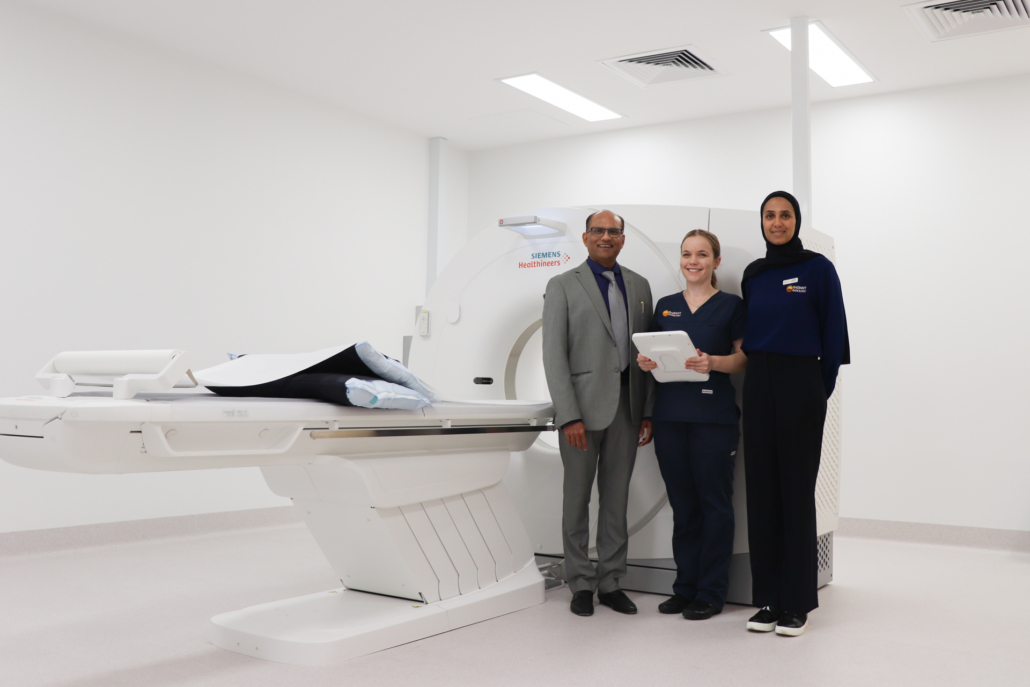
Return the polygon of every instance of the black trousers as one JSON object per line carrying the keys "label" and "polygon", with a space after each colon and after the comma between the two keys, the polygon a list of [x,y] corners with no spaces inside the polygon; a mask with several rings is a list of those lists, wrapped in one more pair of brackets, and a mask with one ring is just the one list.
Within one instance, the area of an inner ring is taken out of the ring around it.
{"label": "black trousers", "polygon": [[743,392],[743,432],[753,604],[758,607],[777,606],[788,612],[807,613],[817,607],[817,552],[815,487],[819,466],[827,401],[818,358],[754,352],[749,353]]}
{"label": "black trousers", "polygon": [[677,577],[673,585],[674,592],[689,599],[706,601],[719,610],[724,606],[728,589],[729,569],[735,531],[732,497],[734,468],[739,439],[739,427],[735,424],[716,424],[657,421],[653,423],[656,456],[666,487],[674,519],[672,546],[677,568]]}

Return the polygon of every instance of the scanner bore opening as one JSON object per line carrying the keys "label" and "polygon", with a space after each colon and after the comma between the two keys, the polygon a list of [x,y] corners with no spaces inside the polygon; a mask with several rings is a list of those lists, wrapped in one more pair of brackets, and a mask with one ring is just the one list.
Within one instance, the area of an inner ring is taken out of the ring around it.
{"label": "scanner bore opening", "polygon": [[[543,371],[542,354],[542,319],[538,319],[525,328],[515,341],[509,353],[505,367],[504,382],[504,397],[508,400],[539,401],[551,402]],[[555,450],[559,449],[557,432],[542,432],[535,445]]]}

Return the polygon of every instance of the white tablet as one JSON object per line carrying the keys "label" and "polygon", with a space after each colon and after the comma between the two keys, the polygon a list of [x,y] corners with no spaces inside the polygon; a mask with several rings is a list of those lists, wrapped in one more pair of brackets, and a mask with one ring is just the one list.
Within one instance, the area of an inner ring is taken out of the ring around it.
{"label": "white tablet", "polygon": [[666,332],[639,333],[633,334],[632,339],[641,354],[658,364],[652,373],[658,382],[702,382],[710,380],[708,375],[685,369],[686,359],[697,356],[697,350],[686,332],[679,330]]}

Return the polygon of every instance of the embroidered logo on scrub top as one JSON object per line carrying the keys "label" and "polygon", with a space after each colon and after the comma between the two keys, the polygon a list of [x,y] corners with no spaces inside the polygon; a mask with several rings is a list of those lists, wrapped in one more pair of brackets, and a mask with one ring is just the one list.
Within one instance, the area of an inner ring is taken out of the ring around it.
{"label": "embroidered logo on scrub top", "polygon": [[799,285],[793,285],[787,286],[786,293],[806,293],[808,287]]}
{"label": "embroidered logo on scrub top", "polygon": [[714,391],[710,389],[702,389],[701,392],[703,394],[710,394],[708,395],[714,394]]}
{"label": "embroidered logo on scrub top", "polygon": [[674,312],[672,311],[666,310],[662,313],[663,317],[679,317],[681,316],[681,312]]}

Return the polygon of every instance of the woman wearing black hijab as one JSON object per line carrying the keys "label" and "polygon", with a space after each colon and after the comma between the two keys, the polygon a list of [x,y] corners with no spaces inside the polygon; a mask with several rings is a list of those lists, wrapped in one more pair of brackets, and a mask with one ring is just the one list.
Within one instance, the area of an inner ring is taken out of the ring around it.
{"label": "woman wearing black hijab", "polygon": [[799,236],[801,216],[797,200],[789,193],[781,191],[770,194],[761,205],[762,229],[767,248],[766,257],[749,264],[744,273],[741,290],[747,307],[748,321],[742,347],[749,359],[743,390],[743,420],[750,559],[753,584],[753,604],[761,609],[747,623],[747,629],[797,637],[805,631],[808,613],[818,606],[815,486],[818,473],[827,400],[834,389],[839,366],[850,362],[847,328],[839,279],[831,262],[822,255],[804,249]]}

